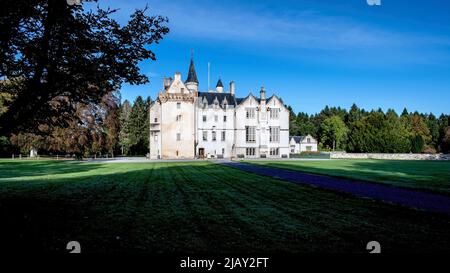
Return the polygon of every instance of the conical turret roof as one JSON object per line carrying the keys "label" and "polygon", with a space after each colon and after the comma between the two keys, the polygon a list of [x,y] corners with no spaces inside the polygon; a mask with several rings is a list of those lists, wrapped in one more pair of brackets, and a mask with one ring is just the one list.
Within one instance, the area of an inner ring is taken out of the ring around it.
{"label": "conical turret roof", "polygon": [[198,85],[198,81],[195,69],[194,62],[193,58],[191,58],[189,69],[188,76],[186,82],[186,83],[190,82],[197,83]]}

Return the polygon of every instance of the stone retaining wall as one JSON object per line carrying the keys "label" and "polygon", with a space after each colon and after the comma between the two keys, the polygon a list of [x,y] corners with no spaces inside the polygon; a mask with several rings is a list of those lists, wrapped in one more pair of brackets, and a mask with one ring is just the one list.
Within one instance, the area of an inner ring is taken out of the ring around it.
{"label": "stone retaining wall", "polygon": [[331,159],[374,159],[397,160],[450,160],[450,154],[399,154],[377,153],[353,153],[337,152],[333,152],[329,154]]}

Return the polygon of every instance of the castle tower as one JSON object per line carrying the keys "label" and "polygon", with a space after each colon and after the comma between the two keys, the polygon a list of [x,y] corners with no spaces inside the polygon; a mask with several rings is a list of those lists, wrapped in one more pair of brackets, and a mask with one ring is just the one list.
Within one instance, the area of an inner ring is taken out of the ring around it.
{"label": "castle tower", "polygon": [[190,90],[194,92],[198,92],[198,84],[199,84],[194,64],[193,56],[191,56],[190,66],[189,67],[188,76],[185,82],[186,87]]}
{"label": "castle tower", "polygon": [[216,91],[220,93],[224,92],[223,91],[223,84],[220,78],[219,79],[216,85]]}

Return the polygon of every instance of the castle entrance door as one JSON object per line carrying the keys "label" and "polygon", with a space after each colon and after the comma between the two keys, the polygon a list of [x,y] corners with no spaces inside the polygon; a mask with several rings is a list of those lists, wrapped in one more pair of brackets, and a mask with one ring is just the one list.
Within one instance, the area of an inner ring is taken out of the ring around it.
{"label": "castle entrance door", "polygon": [[199,158],[202,158],[203,159],[205,155],[204,154],[205,151],[204,148],[199,148]]}

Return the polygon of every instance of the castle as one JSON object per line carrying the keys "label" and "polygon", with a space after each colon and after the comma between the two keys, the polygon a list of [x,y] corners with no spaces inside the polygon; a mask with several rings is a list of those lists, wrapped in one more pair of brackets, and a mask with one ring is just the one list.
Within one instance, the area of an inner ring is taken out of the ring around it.
{"label": "castle", "polygon": [[229,91],[225,92],[221,79],[217,81],[216,89],[203,92],[199,92],[199,83],[195,69],[193,57],[191,59],[187,79],[183,82],[180,73],[175,73],[174,78],[163,78],[163,88],[150,106],[150,158],[154,159],[201,158],[274,158],[289,157],[289,112],[280,98],[275,95],[266,98],[266,90],[262,87],[258,98],[251,93],[244,98],[237,98],[235,94],[235,84],[232,80],[229,85]]}

